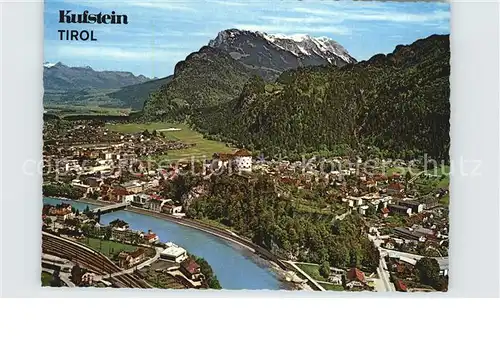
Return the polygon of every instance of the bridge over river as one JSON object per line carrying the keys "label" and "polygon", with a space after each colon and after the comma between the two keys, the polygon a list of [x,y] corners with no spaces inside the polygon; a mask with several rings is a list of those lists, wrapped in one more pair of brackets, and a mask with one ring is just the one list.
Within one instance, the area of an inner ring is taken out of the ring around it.
{"label": "bridge over river", "polygon": [[104,214],[108,213],[125,209],[128,205],[127,203],[116,203],[96,208],[92,210],[93,213],[97,213]]}

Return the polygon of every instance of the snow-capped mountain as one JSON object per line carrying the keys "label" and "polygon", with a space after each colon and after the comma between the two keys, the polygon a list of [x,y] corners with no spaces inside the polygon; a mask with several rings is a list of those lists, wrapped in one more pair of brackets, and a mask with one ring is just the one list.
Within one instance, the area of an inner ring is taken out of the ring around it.
{"label": "snow-capped mountain", "polygon": [[260,69],[263,73],[271,78],[286,70],[300,67],[332,64],[338,66],[343,66],[356,61],[345,48],[335,41],[326,37],[315,38],[308,35],[297,35],[289,36],[235,29],[228,29],[218,33],[217,37],[209,42],[209,46],[226,51],[235,59],[251,67]]}
{"label": "snow-capped mountain", "polygon": [[59,63],[56,63],[44,62],[43,65],[45,68],[50,68],[55,66]]}

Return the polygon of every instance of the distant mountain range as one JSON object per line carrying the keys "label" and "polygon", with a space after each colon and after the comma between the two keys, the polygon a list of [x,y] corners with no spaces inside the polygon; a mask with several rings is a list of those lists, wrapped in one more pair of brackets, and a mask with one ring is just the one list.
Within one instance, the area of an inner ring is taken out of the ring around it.
{"label": "distant mountain range", "polygon": [[152,80],[142,75],[137,76],[130,72],[114,71],[96,71],[90,67],[70,67],[60,62],[56,63],[44,63],[44,87],[46,90],[61,91],[73,91],[85,89],[118,89],[126,86],[138,84]]}
{"label": "distant mountain range", "polygon": [[[128,107],[135,109],[142,109],[145,102],[152,92],[158,91],[165,84],[175,81],[167,90],[171,96],[183,96],[187,86],[195,83],[215,92],[207,91],[206,96],[197,96],[202,102],[200,106],[210,105],[235,97],[247,79],[253,75],[259,75],[267,81],[273,81],[284,71],[301,67],[327,65],[343,66],[356,61],[340,44],[326,37],[315,38],[307,35],[289,36],[277,35],[234,29],[228,29],[221,32],[205,46],[176,65],[174,75],[159,79],[150,79],[142,75],[136,76],[129,72],[109,71],[96,71],[89,67],[69,67],[61,63],[44,63],[45,102],[58,104],[87,103],[105,106]],[[226,74],[224,64],[232,68],[232,74]],[[220,62],[211,65],[207,60],[208,56],[212,59]],[[176,100],[176,104],[191,103]],[[177,108],[170,106],[163,106],[163,108]],[[186,99],[193,100],[193,96]],[[195,69],[191,70],[191,64]],[[240,78],[234,79],[236,75]],[[179,89],[178,93],[173,91]]]}

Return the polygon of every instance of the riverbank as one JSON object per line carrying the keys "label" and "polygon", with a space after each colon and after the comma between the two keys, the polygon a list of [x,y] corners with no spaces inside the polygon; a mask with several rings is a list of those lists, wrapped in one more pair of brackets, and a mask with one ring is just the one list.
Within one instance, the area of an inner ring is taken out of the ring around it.
{"label": "riverbank", "polygon": [[[196,229],[223,239],[239,245],[250,251],[271,262],[278,267],[283,270],[287,269],[286,265],[276,256],[247,239],[240,236],[232,232],[222,230],[222,229],[199,221],[194,219],[186,218],[182,218],[167,214],[141,208],[129,205],[123,210],[135,213],[149,216],[170,221],[175,223],[181,225]],[[112,202],[90,199],[81,199],[77,201],[99,206],[112,204]]]}
{"label": "riverbank", "polygon": [[195,222],[195,220],[189,219],[182,219],[168,214],[156,212],[151,210],[142,209],[137,207],[132,206],[128,206],[125,210],[126,211],[149,216],[170,221],[175,223],[181,225],[196,229],[219,237],[232,242],[241,246],[247,249],[253,253],[257,253],[253,248],[238,241],[233,238],[225,236],[225,234],[219,229],[215,227],[207,228],[202,228],[200,223]]}
{"label": "riverbank", "polygon": [[[196,220],[176,217],[168,214],[155,212],[131,206],[129,206],[122,211],[137,215],[141,215],[154,218],[158,220],[196,230],[203,233],[216,237],[231,244],[235,244],[249,253],[248,254],[240,253],[248,256],[256,255],[256,259],[260,259],[266,265],[268,270],[272,271],[276,277],[280,281],[282,285],[281,289],[292,290],[300,289],[300,287],[287,281],[285,273],[291,269],[277,257],[265,249],[260,247],[249,240],[229,231],[202,223]],[[83,198],[76,201],[83,205],[87,204],[91,206],[105,206],[113,203],[112,202]],[[64,201],[58,198],[52,198],[56,200]],[[252,259],[255,263],[259,260]]]}
{"label": "riverbank", "polygon": [[[124,210],[131,212],[169,221],[184,226],[192,228],[217,237],[238,245],[248,250],[268,262],[271,269],[277,274],[281,281],[287,283],[285,277],[289,267],[277,257],[269,257],[274,255],[245,238],[243,238],[234,233],[227,232],[217,227],[209,225],[193,219],[184,218],[180,218],[167,214],[139,208],[133,206],[129,206]],[[287,284],[289,291],[299,286]]]}

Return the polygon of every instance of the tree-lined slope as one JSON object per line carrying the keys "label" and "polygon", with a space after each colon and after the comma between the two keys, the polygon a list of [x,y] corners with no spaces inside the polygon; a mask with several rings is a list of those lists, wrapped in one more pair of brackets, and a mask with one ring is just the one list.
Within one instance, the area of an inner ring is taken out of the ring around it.
{"label": "tree-lined slope", "polygon": [[435,35],[406,46],[398,46],[392,54],[374,56],[369,60],[339,68],[332,66],[310,67],[284,72],[274,84],[265,83],[261,78],[255,77],[247,83],[239,97],[223,105],[201,110],[190,118],[191,122],[204,133],[218,136],[242,146],[273,152],[280,151],[300,153],[334,149],[338,144],[346,144],[356,148],[363,144],[376,146],[383,150],[390,150],[391,156],[408,157],[422,156],[425,152],[434,158],[448,159],[450,106],[449,101],[450,52],[448,35]]}

